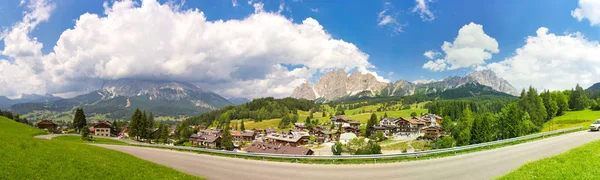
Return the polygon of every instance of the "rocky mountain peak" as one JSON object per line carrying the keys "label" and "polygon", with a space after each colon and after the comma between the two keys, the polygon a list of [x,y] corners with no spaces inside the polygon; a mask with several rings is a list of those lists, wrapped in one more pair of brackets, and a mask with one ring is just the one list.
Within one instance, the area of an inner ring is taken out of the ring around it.
{"label": "rocky mountain peak", "polygon": [[498,77],[494,71],[487,69],[485,70],[475,71],[471,72],[465,77],[468,81],[472,82],[476,82],[482,85],[488,86],[492,88],[497,91],[502,92],[513,95],[518,96],[519,94],[515,88],[509,83],[505,79]]}

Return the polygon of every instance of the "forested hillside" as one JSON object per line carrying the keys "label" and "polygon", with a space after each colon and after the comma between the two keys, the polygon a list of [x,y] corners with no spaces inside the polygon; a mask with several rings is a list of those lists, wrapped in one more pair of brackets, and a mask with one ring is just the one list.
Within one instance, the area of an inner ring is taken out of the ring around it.
{"label": "forested hillside", "polygon": [[198,125],[203,125],[208,126],[214,123],[221,125],[227,123],[232,119],[251,119],[256,122],[276,118],[281,118],[289,116],[293,116],[297,117],[297,110],[308,111],[312,110],[313,112],[320,111],[320,105],[310,100],[289,98],[277,99],[271,97],[265,98],[255,99],[250,102],[236,106],[228,106],[218,110],[216,110],[186,119],[186,123]]}

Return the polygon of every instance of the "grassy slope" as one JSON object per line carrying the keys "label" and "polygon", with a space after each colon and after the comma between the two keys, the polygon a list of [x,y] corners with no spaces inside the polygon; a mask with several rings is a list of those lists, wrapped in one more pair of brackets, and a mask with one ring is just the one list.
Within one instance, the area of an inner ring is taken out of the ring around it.
{"label": "grassy slope", "polygon": [[121,141],[109,139],[95,137],[94,136],[93,141],[86,141],[82,140],[80,136],[57,136],[59,137],[55,137],[51,140],[65,141],[67,142],[84,143],[88,143],[105,144],[124,145],[129,145],[126,143]]}
{"label": "grassy slope", "polygon": [[596,120],[600,118],[600,111],[592,111],[587,109],[582,111],[570,111],[565,113],[565,115],[553,118],[552,120],[545,123],[542,131],[544,132],[549,131],[579,126],[583,126],[583,128],[588,128],[591,123]]}
{"label": "grassy slope", "polygon": [[2,157],[0,163],[0,175],[1,179],[98,179],[101,177],[103,179],[197,179],[199,178],[179,172],[164,166],[158,165],[135,157],[124,153],[84,144],[60,141],[36,139],[31,136],[45,133],[43,131],[0,117],[0,157]]}
{"label": "grassy slope", "polygon": [[[265,120],[258,122],[249,121],[245,120],[244,125],[246,129],[258,128],[262,129],[271,128],[277,128],[281,120],[280,118],[276,118],[278,119]],[[365,113],[353,115],[349,115],[355,112],[358,112],[363,109],[361,108],[370,109],[374,107],[373,112],[380,106],[367,106],[351,110],[346,111],[347,117],[351,118],[350,119],[359,121],[364,124],[366,124],[372,113]],[[410,117],[411,112],[415,112],[418,114],[427,112],[427,109],[411,109],[407,110],[394,111],[380,112],[375,112],[378,117],[382,117],[386,113],[391,117]],[[327,112],[326,116],[322,118],[322,112],[314,112],[313,115],[313,120],[315,119],[319,121],[320,124],[329,123],[329,114],[333,112]],[[298,122],[304,122],[309,113],[305,111],[298,111],[299,118]],[[236,123],[240,124],[240,120],[232,120],[231,123]],[[283,129],[277,129],[280,130],[287,130],[293,128],[291,127]]]}
{"label": "grassy slope", "polygon": [[500,179],[580,179],[597,179],[600,172],[600,154],[597,149],[600,149],[600,141],[594,141],[556,156],[543,159],[525,164],[518,169],[506,175],[499,178]]}

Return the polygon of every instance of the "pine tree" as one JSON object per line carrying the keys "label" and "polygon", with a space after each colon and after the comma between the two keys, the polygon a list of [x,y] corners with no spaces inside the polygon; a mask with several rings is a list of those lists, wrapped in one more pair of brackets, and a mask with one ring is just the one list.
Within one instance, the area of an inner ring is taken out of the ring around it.
{"label": "pine tree", "polygon": [[556,101],[558,108],[556,116],[560,116],[564,115],[565,112],[568,111],[569,107],[568,100],[567,96],[562,92],[558,91],[554,91],[553,93],[552,91],[552,98]]}
{"label": "pine tree", "polygon": [[[87,124],[87,122],[85,114],[82,108],[77,108],[75,114],[73,122],[73,125],[77,131],[78,132],[80,132],[83,127],[84,129]],[[18,114],[14,117],[17,117],[18,119]]]}
{"label": "pine tree", "polygon": [[[228,150],[232,150],[234,147],[234,145],[232,139],[233,139],[231,133],[230,134],[230,129],[226,128],[228,129],[223,129],[223,133],[221,137],[221,147],[224,149]],[[228,122],[225,127],[229,127],[229,126]]]}
{"label": "pine tree", "polygon": [[142,123],[141,121],[142,115],[140,110],[138,109],[136,109],[133,114],[129,123],[128,129],[129,131],[129,136],[133,138],[134,136],[135,138],[135,139],[139,141],[142,129],[141,128]]}
{"label": "pine tree", "polygon": [[161,123],[163,127],[163,130],[162,128],[160,132],[160,136],[161,138],[163,143],[167,143],[167,142],[169,138],[168,135],[169,137],[169,129],[167,125],[168,124]]}
{"label": "pine tree", "polygon": [[546,120],[549,120],[556,116],[559,109],[557,102],[554,98],[553,100],[551,93],[548,91],[542,92],[540,95],[542,99],[547,112],[547,116]]}
{"label": "pine tree", "polygon": [[243,131],[245,131],[244,120],[241,120],[240,130]]}
{"label": "pine tree", "polygon": [[322,117],[326,117],[326,114],[324,110],[322,113]]}
{"label": "pine tree", "polygon": [[366,137],[370,137],[372,134],[372,128],[376,123],[377,119],[377,115],[374,113],[372,113],[372,114],[368,122],[367,121],[366,133]]}
{"label": "pine tree", "polygon": [[385,112],[383,118],[387,118],[388,117],[387,112]]}
{"label": "pine tree", "polygon": [[582,87],[577,84],[576,89],[571,93],[569,101],[569,106],[572,110],[576,110],[578,111],[587,108],[589,100]]}

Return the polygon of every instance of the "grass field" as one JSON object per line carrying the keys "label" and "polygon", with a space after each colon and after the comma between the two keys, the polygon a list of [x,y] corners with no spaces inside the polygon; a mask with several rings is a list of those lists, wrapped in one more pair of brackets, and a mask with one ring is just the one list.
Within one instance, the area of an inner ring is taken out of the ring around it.
{"label": "grass field", "polygon": [[406,150],[404,149],[408,150],[409,149],[408,142],[401,142],[393,144],[386,146],[382,146],[382,150]]}
{"label": "grass field", "polygon": [[169,168],[152,163],[127,154],[82,143],[76,143],[58,140],[49,140],[32,138],[36,135],[44,134],[44,131],[33,128],[23,124],[18,123],[0,116],[0,179],[200,179]]}
{"label": "grass field", "polygon": [[571,111],[567,112],[562,116],[556,117],[549,121],[545,123],[542,130],[543,132],[579,126],[583,126],[583,128],[588,128],[591,123],[596,120],[600,118],[600,111],[592,111],[588,109],[580,111]]}
{"label": "grass field", "polygon": [[126,143],[121,141],[103,138],[94,137],[92,141],[85,141],[81,139],[81,136],[73,136],[67,135],[69,136],[62,136],[54,137],[52,140],[64,141],[77,143],[104,144],[124,145],[129,145]]}
{"label": "grass field", "polygon": [[505,179],[509,180],[516,179],[520,180],[527,179],[585,179],[598,179],[600,171],[600,154],[598,150],[600,147],[600,141],[594,141],[556,156],[535,161],[525,164],[518,169],[497,179]]}

